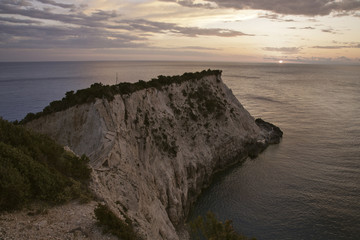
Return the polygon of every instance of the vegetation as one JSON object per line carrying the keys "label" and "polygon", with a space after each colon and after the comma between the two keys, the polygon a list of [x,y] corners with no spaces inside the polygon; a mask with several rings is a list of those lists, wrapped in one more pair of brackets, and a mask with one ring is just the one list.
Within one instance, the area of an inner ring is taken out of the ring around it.
{"label": "vegetation", "polygon": [[95,216],[97,220],[98,225],[100,225],[105,233],[110,233],[114,235],[123,240],[138,240],[139,238],[135,232],[133,228],[132,221],[124,215],[125,217],[125,221],[122,220],[117,217],[106,205],[98,204],[97,208],[94,210]]}
{"label": "vegetation", "polygon": [[[202,239],[211,240],[248,240],[248,238],[235,232],[235,231],[232,225],[232,222],[228,220],[223,223],[221,221],[217,220],[216,216],[212,213],[208,212],[205,218],[200,216],[196,219],[190,223],[191,232],[191,236],[193,240],[198,240]],[[252,240],[256,240],[254,237]]]}
{"label": "vegetation", "polygon": [[178,148],[178,147],[176,144],[176,139],[172,136],[168,135],[163,128],[159,127],[160,128],[154,128],[151,130],[155,143],[161,151],[168,154],[168,156],[169,156],[173,158],[177,156]]}
{"label": "vegetation", "polygon": [[185,73],[180,76],[164,76],[160,75],[157,79],[153,79],[147,82],[140,80],[135,83],[129,83],[125,82],[114,85],[104,85],[100,83],[91,84],[90,88],[79,90],[75,93],[72,91],[67,92],[62,100],[55,101],[51,102],[48,106],[44,108],[42,112],[36,113],[37,114],[31,113],[27,114],[25,118],[20,121],[21,125],[30,121],[52,113],[61,111],[80,104],[89,103],[94,101],[98,98],[104,98],[108,100],[113,100],[115,95],[118,94],[123,95],[132,93],[141,90],[149,88],[154,88],[161,89],[166,86],[170,85],[174,83],[180,83],[191,80],[195,80],[200,79],[206,76],[213,75],[217,75],[221,74],[221,70],[209,70],[211,69],[200,72],[192,73]]}
{"label": "vegetation", "polygon": [[[194,105],[193,101],[197,103],[198,109],[199,112],[205,117],[209,116],[207,115],[215,114],[216,117],[220,117],[225,111],[225,104],[218,98],[217,97],[210,88],[209,86],[205,85],[203,86],[198,88],[197,91],[192,91],[188,94],[187,103],[188,103],[190,107],[194,107]],[[196,120],[193,116],[189,116],[194,120]]]}
{"label": "vegetation", "polygon": [[44,201],[53,204],[65,202],[72,199],[78,198],[87,199],[90,195],[86,186],[89,179],[91,171],[87,165],[89,160],[85,155],[78,157],[71,153],[66,151],[47,136],[33,133],[30,132],[21,126],[17,126],[0,118],[0,211],[19,209],[27,204],[37,200]]}

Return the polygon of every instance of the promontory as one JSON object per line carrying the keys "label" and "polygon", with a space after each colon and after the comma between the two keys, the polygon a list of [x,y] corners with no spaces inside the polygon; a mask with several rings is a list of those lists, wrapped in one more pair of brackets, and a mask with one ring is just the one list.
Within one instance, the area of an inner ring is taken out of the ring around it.
{"label": "promontory", "polygon": [[86,154],[89,158],[92,171],[90,187],[100,201],[107,205],[120,219],[131,219],[136,231],[142,239],[155,240],[184,240],[184,225],[191,207],[203,189],[209,185],[215,173],[250,157],[254,157],[272,143],[279,143],[282,133],[279,128],[260,119],[255,120],[241,104],[222,80],[220,70],[208,70],[201,72],[169,77],[161,76],[148,82],[142,81],[133,84],[125,83],[109,86],[94,83],[87,91],[68,92],[62,101],[55,101],[37,115],[29,115],[24,121],[26,128],[48,135],[62,145],[67,146],[78,155]]}

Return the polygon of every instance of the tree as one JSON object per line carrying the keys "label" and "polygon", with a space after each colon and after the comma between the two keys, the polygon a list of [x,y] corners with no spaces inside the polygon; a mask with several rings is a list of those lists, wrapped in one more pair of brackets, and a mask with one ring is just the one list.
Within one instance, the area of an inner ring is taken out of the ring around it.
{"label": "tree", "polygon": [[[203,239],[210,240],[248,240],[248,238],[244,236],[237,233],[234,229],[232,225],[232,221],[226,219],[225,224],[217,219],[214,213],[208,212],[205,218],[201,216],[191,222],[190,223],[190,227],[192,239],[197,240]],[[254,237],[250,240],[256,240]]]}

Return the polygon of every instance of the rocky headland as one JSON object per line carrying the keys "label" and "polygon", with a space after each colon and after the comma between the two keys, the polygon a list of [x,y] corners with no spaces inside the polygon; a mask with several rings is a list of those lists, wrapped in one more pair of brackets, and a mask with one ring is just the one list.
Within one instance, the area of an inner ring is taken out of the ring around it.
{"label": "rocky headland", "polygon": [[183,227],[191,207],[203,189],[209,185],[214,174],[249,157],[255,157],[270,144],[279,143],[282,133],[279,128],[260,119],[255,120],[244,108],[221,79],[221,71],[208,71],[201,74],[187,75],[186,81],[162,81],[167,83],[144,87],[128,92],[121,92],[110,97],[95,98],[93,101],[75,105],[62,110],[43,115],[26,123],[26,127],[35,131],[49,135],[59,143],[68,147],[78,155],[85,154],[89,157],[92,170],[92,180],[90,186],[100,201],[104,202],[120,218],[128,218],[133,221],[135,229],[143,239],[155,240],[159,239],[174,240],[186,239],[186,232]]}

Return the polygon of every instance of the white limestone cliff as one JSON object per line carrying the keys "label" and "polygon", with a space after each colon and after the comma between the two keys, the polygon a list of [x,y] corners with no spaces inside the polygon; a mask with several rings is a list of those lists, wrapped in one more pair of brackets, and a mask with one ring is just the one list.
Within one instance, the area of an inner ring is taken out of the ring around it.
{"label": "white limestone cliff", "polygon": [[162,87],[162,89],[150,88],[137,91],[127,95],[115,95],[114,100],[98,99],[94,102],[73,107],[66,110],[41,117],[26,124],[27,127],[39,132],[47,134],[64,146],[69,146],[75,153],[88,155],[91,160],[90,164],[93,170],[91,188],[120,218],[125,213],[134,223],[136,229],[144,239],[155,240],[159,239],[180,240],[178,229],[185,221],[191,205],[199,195],[204,187],[208,186],[214,173],[245,158],[249,155],[256,153],[254,149],[268,142],[270,132],[264,128],[259,128],[254,119],[243,107],[223,82],[220,75],[210,75],[198,80],[191,80]]}

